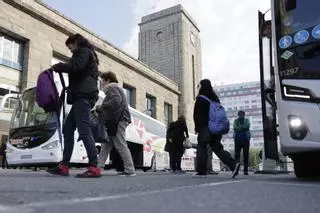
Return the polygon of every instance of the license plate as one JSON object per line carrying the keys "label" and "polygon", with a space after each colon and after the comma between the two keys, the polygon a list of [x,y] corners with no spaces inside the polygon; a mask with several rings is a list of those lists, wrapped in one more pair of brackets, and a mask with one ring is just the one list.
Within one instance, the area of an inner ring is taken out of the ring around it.
{"label": "license plate", "polygon": [[32,159],[32,155],[30,154],[28,155],[21,155],[21,159]]}

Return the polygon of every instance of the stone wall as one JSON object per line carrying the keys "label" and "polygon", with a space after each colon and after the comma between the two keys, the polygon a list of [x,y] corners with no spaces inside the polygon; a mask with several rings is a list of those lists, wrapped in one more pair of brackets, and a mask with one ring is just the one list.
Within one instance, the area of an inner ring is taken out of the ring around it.
{"label": "stone wall", "polygon": [[116,72],[121,83],[124,83],[136,88],[136,109],[142,111],[146,111],[146,93],[153,95],[157,100],[157,119],[164,122],[164,102],[172,104],[173,108],[173,118],[176,119],[178,112],[178,102],[180,94],[177,84],[158,72],[119,49],[61,14],[38,1],[28,0],[0,0],[0,31],[24,42],[25,46],[24,51],[24,65],[22,81],[23,87],[34,86],[39,73],[43,70],[51,65],[52,56],[56,56],[71,57],[70,53],[64,44],[69,35],[76,32],[82,34],[87,38],[96,46],[100,64],[99,68],[101,72],[110,71]]}

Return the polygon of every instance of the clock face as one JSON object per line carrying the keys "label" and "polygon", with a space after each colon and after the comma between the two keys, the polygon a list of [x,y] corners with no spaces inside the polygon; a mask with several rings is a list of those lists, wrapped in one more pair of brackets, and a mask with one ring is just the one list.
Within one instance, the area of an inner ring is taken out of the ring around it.
{"label": "clock face", "polygon": [[194,45],[195,43],[195,37],[193,33],[191,33],[190,36],[191,43]]}
{"label": "clock face", "polygon": [[160,41],[163,40],[163,33],[164,32],[160,31],[156,33],[156,39]]}

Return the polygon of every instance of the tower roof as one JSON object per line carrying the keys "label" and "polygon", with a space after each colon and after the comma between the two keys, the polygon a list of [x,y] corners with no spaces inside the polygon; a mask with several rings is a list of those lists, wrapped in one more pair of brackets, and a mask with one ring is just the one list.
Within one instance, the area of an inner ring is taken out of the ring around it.
{"label": "tower roof", "polygon": [[191,16],[181,4],[179,4],[177,5],[163,10],[147,15],[142,17],[141,22],[139,25],[142,25],[165,17],[173,15],[179,13],[181,13],[193,24],[196,29],[200,32],[199,28],[198,28],[197,24]]}

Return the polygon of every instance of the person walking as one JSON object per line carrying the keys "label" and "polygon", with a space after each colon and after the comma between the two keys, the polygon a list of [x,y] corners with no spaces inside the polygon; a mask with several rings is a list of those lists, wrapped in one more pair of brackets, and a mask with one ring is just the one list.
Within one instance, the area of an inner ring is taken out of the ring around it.
{"label": "person walking", "polygon": [[221,142],[222,136],[223,135],[213,134],[209,131],[208,122],[209,124],[209,116],[210,102],[201,96],[204,96],[214,102],[221,103],[217,95],[214,91],[211,84],[210,80],[205,79],[201,80],[198,86],[199,92],[195,103],[193,116],[195,125],[195,132],[198,133],[197,160],[197,174],[195,175],[202,176],[207,175],[207,143],[211,146],[212,150],[219,158],[223,163],[229,167],[232,172],[232,178],[237,177],[240,167],[240,163],[234,159],[232,157],[229,152],[225,151]]}
{"label": "person walking", "polygon": [[105,93],[105,97],[101,106],[97,106],[96,110],[101,113],[101,115],[105,123],[110,141],[107,143],[101,143],[101,151],[99,155],[99,167],[104,167],[107,159],[109,155],[112,148],[115,147],[123,161],[124,171],[117,174],[120,176],[136,176],[134,165],[131,153],[128,147],[126,140],[126,130],[127,126],[131,123],[131,118],[126,97],[126,96],[122,88],[119,86],[117,78],[115,73],[108,71],[110,72],[103,73],[99,76],[102,80],[102,86]]}
{"label": "person walking", "polygon": [[166,134],[166,143],[164,149],[165,151],[169,153],[170,170],[171,171],[173,171],[174,167],[175,156],[174,155],[173,148],[173,144],[172,135],[174,127],[174,122],[170,122],[167,129]]}
{"label": "person walking", "polygon": [[66,45],[72,53],[72,56],[68,63],[59,63],[52,66],[52,68],[55,72],[62,73],[67,73],[69,78],[69,85],[67,91],[67,100],[68,104],[72,105],[71,109],[67,117],[63,127],[64,144],[63,157],[62,162],[57,167],[46,170],[51,174],[56,175],[69,176],[69,164],[72,154],[74,146],[74,131],[78,128],[79,140],[82,140],[86,150],[89,159],[88,166],[88,170],[82,174],[77,175],[77,177],[101,177],[101,172],[97,165],[97,153],[93,136],[91,131],[90,122],[90,116],[91,110],[98,99],[98,87],[97,83],[98,79],[98,67],[99,61],[93,47],[89,42],[89,41],[79,34],[75,34],[66,39]]}
{"label": "person walking", "polygon": [[189,138],[188,129],[186,124],[186,120],[184,116],[182,114],[174,124],[172,133],[173,149],[173,155],[172,153],[173,159],[173,165],[172,172],[177,173],[184,173],[184,172],[181,167],[181,160],[183,155],[185,151],[185,148],[183,144],[186,139]]}

